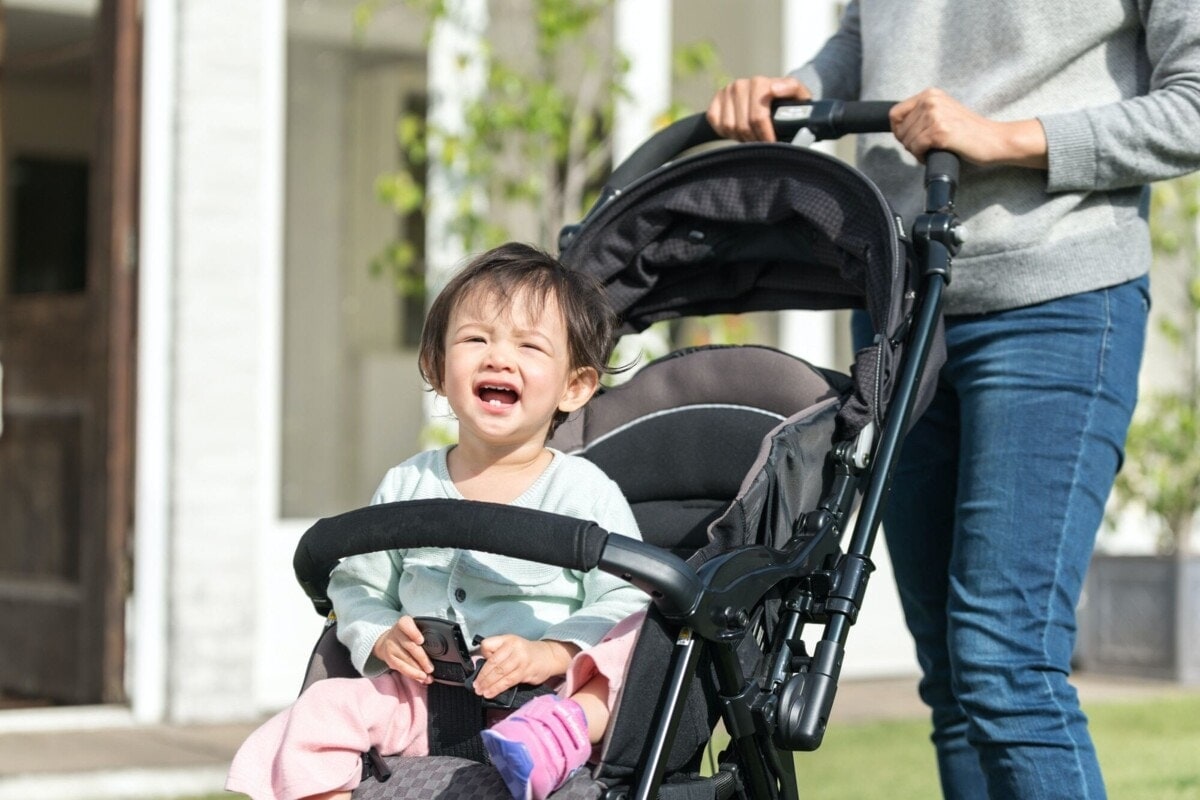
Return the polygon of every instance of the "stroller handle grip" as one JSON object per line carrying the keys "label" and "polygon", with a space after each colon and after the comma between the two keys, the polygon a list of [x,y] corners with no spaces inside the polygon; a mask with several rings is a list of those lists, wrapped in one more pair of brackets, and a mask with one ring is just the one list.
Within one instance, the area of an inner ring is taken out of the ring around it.
{"label": "stroller handle grip", "polygon": [[319,614],[328,614],[332,607],[327,594],[330,572],[342,558],[371,552],[422,547],[441,547],[482,551],[582,571],[598,568],[629,581],[653,596],[669,612],[681,607],[688,611],[696,602],[701,587],[695,572],[675,554],[633,538],[607,532],[596,523],[572,517],[508,505],[464,500],[433,499],[377,504],[316,521],[300,539],[292,561],[296,578]]}
{"label": "stroller handle grip", "polygon": [[940,150],[931,150],[926,157],[926,171],[925,184],[927,189],[931,183],[939,181],[946,181],[956,186],[959,179],[960,161],[959,157],[950,151]]}
{"label": "stroller handle grip", "polygon": [[[809,129],[818,140],[837,138],[850,133],[890,132],[889,112],[894,101],[860,101],[820,100],[799,103],[780,103],[775,106],[774,119],[777,139],[790,141],[801,128]],[[722,139],[712,128],[702,112],[680,119],[651,137],[614,169],[600,196],[605,199],[619,193],[640,177],[656,169],[692,147]]]}
{"label": "stroller handle grip", "polygon": [[844,135],[862,133],[885,133],[891,131],[889,113],[895,101],[863,101],[817,100],[813,101],[778,101],[772,105],[774,126],[777,139],[790,141],[802,129],[808,129],[817,141],[840,138]]}

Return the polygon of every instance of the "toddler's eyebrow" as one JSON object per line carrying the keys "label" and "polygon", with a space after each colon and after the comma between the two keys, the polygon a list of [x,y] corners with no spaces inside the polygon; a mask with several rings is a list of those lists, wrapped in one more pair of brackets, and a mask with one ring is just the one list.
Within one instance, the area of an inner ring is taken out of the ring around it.
{"label": "toddler's eyebrow", "polygon": [[542,327],[527,327],[525,328],[514,328],[513,332],[516,336],[524,338],[535,338],[543,341],[547,343],[552,343],[555,339]]}

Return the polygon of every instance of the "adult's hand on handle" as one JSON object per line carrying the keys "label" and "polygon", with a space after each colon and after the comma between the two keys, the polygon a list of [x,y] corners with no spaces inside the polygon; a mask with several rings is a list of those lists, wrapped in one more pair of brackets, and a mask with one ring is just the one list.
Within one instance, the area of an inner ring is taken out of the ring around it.
{"label": "adult's hand on handle", "polygon": [[738,79],[719,90],[712,100],[705,116],[714,130],[724,138],[742,141],[776,141],[772,119],[772,104],[779,100],[810,100],[812,96],[808,88],[802,83],[791,77],[775,77],[756,76]]}
{"label": "adult's hand on handle", "polygon": [[976,165],[1008,165],[1044,169],[1048,166],[1046,136],[1038,120],[996,121],[973,111],[942,90],[930,88],[896,104],[889,115],[894,135],[909,152],[923,163],[929,150],[947,150]]}

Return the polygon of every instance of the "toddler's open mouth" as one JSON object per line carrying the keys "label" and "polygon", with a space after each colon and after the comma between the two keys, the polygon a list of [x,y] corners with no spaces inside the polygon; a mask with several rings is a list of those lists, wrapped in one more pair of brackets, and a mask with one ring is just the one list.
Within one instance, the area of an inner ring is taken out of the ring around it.
{"label": "toddler's open mouth", "polygon": [[477,395],[484,403],[497,406],[515,404],[519,398],[518,394],[513,388],[497,385],[485,384],[478,387],[477,391]]}

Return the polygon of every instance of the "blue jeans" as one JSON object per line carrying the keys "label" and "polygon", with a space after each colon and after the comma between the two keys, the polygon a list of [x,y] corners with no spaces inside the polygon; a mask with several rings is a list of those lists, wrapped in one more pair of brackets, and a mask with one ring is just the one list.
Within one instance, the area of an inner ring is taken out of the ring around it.
{"label": "blue jeans", "polygon": [[884,517],[884,529],[907,622],[915,640],[922,677],[919,693],[932,710],[933,733],[944,796],[956,800],[1031,800],[1049,798],[1092,800],[1105,797],[1105,788],[1084,715],[1068,676],[1076,634],[1075,611],[1107,497],[1123,456],[1124,441],[1134,405],[1149,303],[1147,279],[999,313],[946,319],[948,357],[934,401],[905,441]]}

